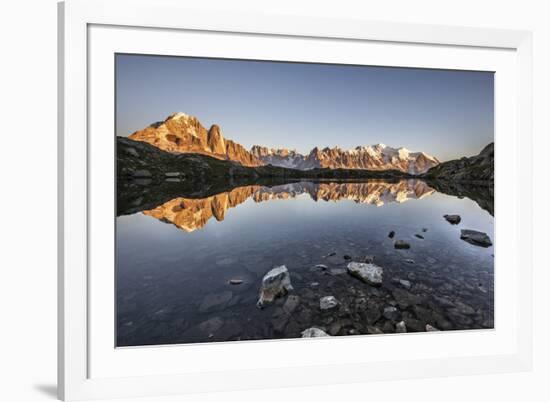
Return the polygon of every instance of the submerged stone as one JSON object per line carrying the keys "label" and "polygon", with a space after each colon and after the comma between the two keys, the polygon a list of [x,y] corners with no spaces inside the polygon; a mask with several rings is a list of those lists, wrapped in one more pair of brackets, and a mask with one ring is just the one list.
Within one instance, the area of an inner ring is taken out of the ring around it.
{"label": "submerged stone", "polygon": [[366,255],[364,258],[364,263],[373,263],[375,258],[373,255]]}
{"label": "submerged stone", "polygon": [[311,327],[301,332],[302,338],[319,337],[325,337],[330,336],[324,331],[320,329],[315,327]]}
{"label": "submerged stone", "polygon": [[402,279],[400,279],[399,282],[400,285],[407,289],[410,289],[411,287],[411,285],[410,281]]}
{"label": "submerged stone", "polygon": [[293,289],[291,284],[289,272],[285,265],[284,265],[271,269],[264,277],[263,276],[259,299],[256,305],[260,308],[262,308],[267,304],[272,303],[277,298],[286,294]]}
{"label": "submerged stone", "polygon": [[333,296],[325,296],[327,297],[322,297],[320,300],[320,306],[321,310],[326,310],[331,309],[335,307],[339,304],[335,297]]}
{"label": "submerged stone", "polygon": [[461,232],[460,238],[465,241],[471,244],[483,247],[488,247],[492,245],[490,237],[485,233],[473,230],[463,229]]}
{"label": "submerged stone", "polygon": [[350,262],[347,266],[347,270],[350,275],[356,277],[364,282],[374,286],[378,286],[382,284],[383,276],[383,268],[372,263],[369,264],[365,263],[354,262]]}
{"label": "submerged stone", "polygon": [[405,333],[407,332],[407,328],[405,323],[404,321],[400,321],[400,322],[396,324],[395,328],[395,332],[398,333]]}
{"label": "submerged stone", "polygon": [[443,216],[448,222],[454,225],[459,224],[461,221],[461,216],[459,215],[454,214],[452,215],[447,214]]}
{"label": "submerged stone", "polygon": [[383,315],[386,319],[394,321],[398,320],[401,316],[401,315],[397,308],[392,306],[389,306],[385,308],[384,309]]}
{"label": "submerged stone", "polygon": [[410,244],[403,240],[398,240],[394,242],[394,248],[397,249],[408,249],[410,248]]}

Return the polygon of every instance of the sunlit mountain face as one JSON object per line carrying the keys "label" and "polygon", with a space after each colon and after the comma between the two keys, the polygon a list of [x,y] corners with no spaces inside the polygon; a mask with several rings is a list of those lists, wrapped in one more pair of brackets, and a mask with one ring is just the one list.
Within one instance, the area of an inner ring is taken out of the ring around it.
{"label": "sunlit mountain face", "polygon": [[223,221],[228,210],[241,204],[250,198],[256,203],[274,200],[291,200],[301,196],[308,196],[314,201],[329,201],[336,202],[346,200],[352,201],[357,203],[373,205],[380,207],[389,203],[402,203],[412,199],[421,199],[432,194],[436,191],[421,180],[408,180],[395,183],[383,182],[345,183],[302,182],[279,185],[273,187],[253,185],[240,187],[205,198],[196,199],[177,197],[153,209],[143,211],[144,214],[174,225],[187,232],[192,232],[205,226],[210,219],[214,218],[218,221]]}
{"label": "sunlit mountain face", "polygon": [[364,169],[377,171],[396,170],[414,175],[424,173],[440,163],[438,159],[424,152],[413,152],[403,147],[395,148],[382,144],[358,146],[353,149],[345,150],[338,147],[328,148],[314,147],[308,154],[301,154],[294,150],[284,148],[272,149],[255,144],[249,151],[239,143],[224,137],[221,127],[215,124],[207,130],[201,123],[197,117],[178,112],[169,116],[163,121],[156,122],[142,129],[131,134],[129,138],[136,141],[146,142],[164,151],[172,153],[197,153],[214,157],[218,159],[234,161],[249,167],[268,165],[301,170],[308,170],[318,168],[343,169]]}

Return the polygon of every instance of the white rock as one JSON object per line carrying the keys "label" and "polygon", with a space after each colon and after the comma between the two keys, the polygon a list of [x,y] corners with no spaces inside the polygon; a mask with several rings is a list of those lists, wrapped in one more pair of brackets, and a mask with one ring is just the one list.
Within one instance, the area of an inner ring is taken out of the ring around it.
{"label": "white rock", "polygon": [[293,289],[291,284],[289,272],[285,265],[284,265],[271,269],[264,277],[263,276],[259,299],[256,305],[260,308],[262,308],[267,304],[273,302],[276,298],[284,295]]}
{"label": "white rock", "polygon": [[440,331],[440,330],[434,327],[429,324],[426,324],[426,330],[427,332],[431,332]]}
{"label": "white rock", "polygon": [[301,332],[302,336],[302,338],[319,337],[324,337],[331,336],[327,334],[327,333],[320,329],[315,327],[311,327]]}
{"label": "white rock", "polygon": [[347,270],[349,274],[367,283],[372,285],[377,286],[382,284],[383,274],[383,268],[372,263],[366,263],[350,262],[347,266]]}
{"label": "white rock", "polygon": [[400,321],[400,322],[396,324],[396,333],[406,333],[407,331],[406,325],[404,321]]}
{"label": "white rock", "polygon": [[399,285],[400,283],[404,288],[409,289],[411,288],[411,284],[410,281],[402,279],[400,279],[399,281]]}
{"label": "white rock", "polygon": [[327,310],[335,307],[339,304],[335,297],[333,296],[325,296],[327,297],[322,297],[320,300],[320,306],[321,310]]}

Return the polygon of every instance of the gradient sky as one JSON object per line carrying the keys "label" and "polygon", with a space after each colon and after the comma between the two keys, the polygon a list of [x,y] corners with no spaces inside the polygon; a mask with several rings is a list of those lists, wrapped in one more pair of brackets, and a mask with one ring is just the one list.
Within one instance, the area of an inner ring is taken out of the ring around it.
{"label": "gradient sky", "polygon": [[344,149],[379,143],[395,147],[403,146],[413,151],[423,151],[437,157],[442,161],[476,154],[494,139],[494,76],[492,72],[481,72],[314,64],[156,56],[120,55],[116,55],[116,135],[126,136],[177,111],[196,116],[207,129],[214,123],[220,125],[223,135],[249,148],[254,144],[295,149],[306,154],[314,147],[338,146]]}

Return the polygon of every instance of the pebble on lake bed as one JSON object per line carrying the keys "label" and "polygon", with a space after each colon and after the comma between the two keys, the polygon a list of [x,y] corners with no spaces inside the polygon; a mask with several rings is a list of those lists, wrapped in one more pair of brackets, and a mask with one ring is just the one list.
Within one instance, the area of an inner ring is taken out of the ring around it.
{"label": "pebble on lake bed", "polygon": [[402,279],[400,279],[398,283],[406,289],[410,289],[411,287],[411,285],[410,281]]}
{"label": "pebble on lake bed", "polygon": [[333,296],[325,296],[320,299],[320,306],[321,310],[326,310],[331,309],[335,307],[339,304],[335,297]]}
{"label": "pebble on lake bed", "polygon": [[375,258],[373,255],[366,255],[364,258],[364,263],[373,263]]}
{"label": "pebble on lake bed", "polygon": [[405,333],[407,332],[407,328],[405,323],[404,321],[400,321],[400,322],[396,324],[395,329],[396,333]]}
{"label": "pebble on lake bed", "polygon": [[384,318],[388,319],[389,320],[395,321],[401,317],[401,315],[397,308],[393,306],[389,306],[384,308],[383,314]]}
{"label": "pebble on lake bed", "polygon": [[394,237],[395,235],[395,230],[394,232],[393,230],[389,232],[388,236],[390,239]]}
{"label": "pebble on lake bed", "polygon": [[319,337],[326,337],[330,336],[324,331],[320,329],[315,327],[311,327],[301,332],[302,338]]}
{"label": "pebble on lake bed", "polygon": [[401,240],[398,240],[394,242],[394,248],[397,249],[408,249],[410,248],[410,244],[405,241]]}
{"label": "pebble on lake bed", "polygon": [[243,280],[239,279],[233,279],[229,280],[229,282],[231,285],[238,285],[243,283]]}
{"label": "pebble on lake bed", "polygon": [[447,214],[443,216],[448,222],[454,225],[459,224],[461,221],[461,217],[460,215],[452,214],[451,215]]}

